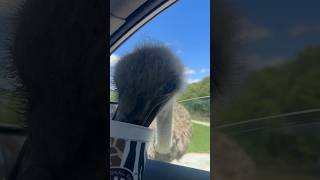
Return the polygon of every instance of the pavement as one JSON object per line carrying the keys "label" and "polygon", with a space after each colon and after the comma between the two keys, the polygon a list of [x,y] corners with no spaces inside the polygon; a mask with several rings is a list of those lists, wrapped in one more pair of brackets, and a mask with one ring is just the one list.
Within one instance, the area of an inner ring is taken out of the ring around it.
{"label": "pavement", "polygon": [[209,127],[210,127],[210,123],[208,122],[199,121],[195,120],[192,120],[193,123],[203,125]]}

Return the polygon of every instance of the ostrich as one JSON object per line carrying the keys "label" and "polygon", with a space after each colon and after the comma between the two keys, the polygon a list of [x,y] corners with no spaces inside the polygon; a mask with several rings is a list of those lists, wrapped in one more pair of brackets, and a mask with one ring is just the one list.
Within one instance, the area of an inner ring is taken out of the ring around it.
{"label": "ostrich", "polygon": [[[136,122],[142,122],[146,118],[150,119],[150,124],[156,119],[157,123],[153,123],[151,126],[155,131],[155,139],[151,144],[149,152],[149,158],[154,159],[168,161],[181,157],[186,152],[191,136],[191,119],[187,111],[179,104],[175,102],[175,98],[182,89],[183,83],[183,67],[178,57],[166,46],[162,43],[150,41],[144,43],[138,44],[131,53],[124,55],[116,65],[114,74],[111,74],[111,81],[115,83],[115,88],[118,93],[119,100],[118,105],[111,105],[110,110],[110,119],[117,121],[122,121],[128,123],[145,126]],[[149,107],[150,113],[148,111]]]}
{"label": "ostrich", "polygon": [[184,106],[177,102],[174,99],[169,102],[161,112],[157,116],[155,121],[151,124],[151,128],[155,129],[155,138],[153,142],[149,147],[148,155],[150,159],[161,160],[159,161],[171,162],[172,160],[179,159],[185,154],[191,141],[192,131],[192,125],[191,118],[189,113]]}
{"label": "ostrich", "polygon": [[[158,114],[153,122],[150,126],[150,128],[154,129],[155,134],[154,139],[149,145],[148,154],[148,159],[158,160],[167,162],[171,162],[172,160],[179,159],[185,154],[189,145],[191,141],[192,129],[192,125],[191,118],[189,113],[184,106],[172,99],[165,106]],[[117,104],[112,104],[110,107],[110,119],[112,119],[117,108]]]}
{"label": "ostrich", "polygon": [[[191,141],[192,129],[192,125],[191,118],[189,113],[184,106],[172,99],[165,106],[158,114],[153,122],[150,126],[154,131],[154,140],[150,143],[148,151],[148,158],[150,159],[163,161],[167,162],[171,162],[172,160],[179,159],[185,154],[189,145]],[[110,109],[110,119],[113,118],[117,108],[117,104],[111,104]]]}

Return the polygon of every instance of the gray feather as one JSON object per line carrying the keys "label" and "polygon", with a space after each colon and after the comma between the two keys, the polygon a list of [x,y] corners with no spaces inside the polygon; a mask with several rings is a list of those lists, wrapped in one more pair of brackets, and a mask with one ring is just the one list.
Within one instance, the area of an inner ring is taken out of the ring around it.
{"label": "gray feather", "polygon": [[167,102],[179,91],[182,86],[183,80],[183,66],[177,57],[172,53],[170,49],[160,44],[153,44],[149,43],[138,46],[133,52],[126,55],[119,61],[115,68],[114,80],[119,94],[119,112],[116,117],[116,120],[147,126],[149,125],[156,115]]}

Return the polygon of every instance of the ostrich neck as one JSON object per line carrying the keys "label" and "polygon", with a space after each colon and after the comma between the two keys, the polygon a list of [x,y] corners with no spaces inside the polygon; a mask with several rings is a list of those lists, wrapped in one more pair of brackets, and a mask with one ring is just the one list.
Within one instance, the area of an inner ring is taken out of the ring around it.
{"label": "ostrich neck", "polygon": [[173,105],[175,101],[174,100],[170,100],[167,105],[161,110],[156,118],[156,138],[155,149],[158,153],[163,154],[167,154],[171,152],[172,140],[173,117]]}

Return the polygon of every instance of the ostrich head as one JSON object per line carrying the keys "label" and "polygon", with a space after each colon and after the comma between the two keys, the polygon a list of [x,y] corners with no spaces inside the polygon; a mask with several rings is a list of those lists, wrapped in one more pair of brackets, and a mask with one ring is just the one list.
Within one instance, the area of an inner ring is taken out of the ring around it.
{"label": "ostrich head", "polygon": [[116,64],[114,75],[114,79],[119,95],[119,104],[118,108],[119,110],[115,118],[116,120],[144,126],[149,126],[159,112],[175,95],[181,88],[183,80],[183,67],[178,57],[167,47],[159,43],[148,43],[137,46],[133,52],[126,55]]}

